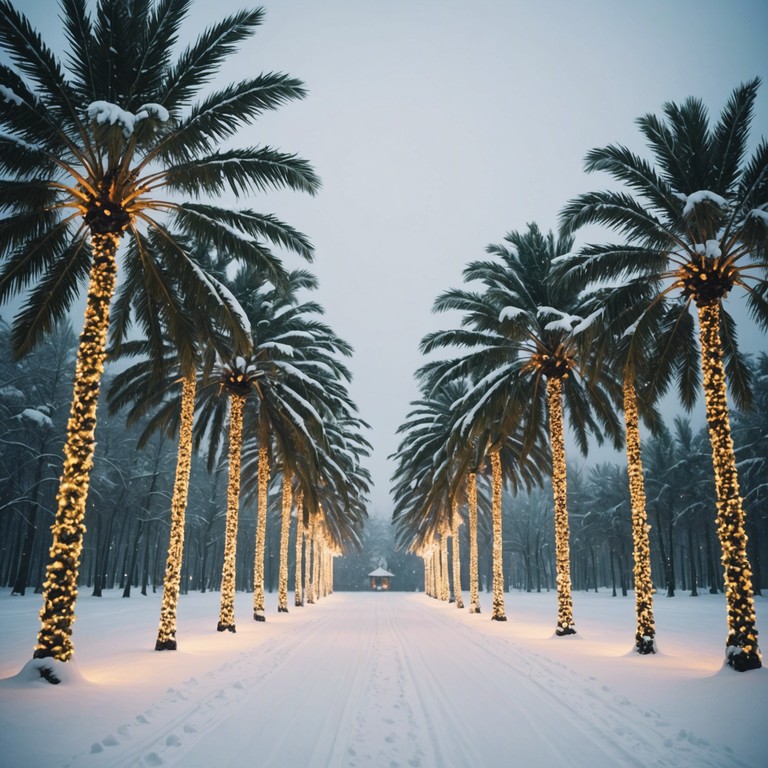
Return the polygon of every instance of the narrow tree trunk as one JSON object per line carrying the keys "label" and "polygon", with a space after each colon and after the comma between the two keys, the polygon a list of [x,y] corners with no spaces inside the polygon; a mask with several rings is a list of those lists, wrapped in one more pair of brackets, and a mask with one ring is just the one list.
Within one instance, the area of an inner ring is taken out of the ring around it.
{"label": "narrow tree trunk", "polygon": [[282,495],[281,524],[280,552],[278,590],[278,612],[288,612],[288,556],[291,515],[293,500],[290,471],[284,467]]}
{"label": "narrow tree trunk", "polygon": [[179,440],[176,469],[171,507],[171,517],[170,536],[166,564],[161,612],[155,650],[177,650],[176,628],[176,619],[180,579],[183,556],[186,510],[190,478],[193,443],[193,427],[196,380],[195,370],[191,370],[183,377],[182,396],[180,415]]}
{"label": "narrow tree trunk", "polygon": [[469,533],[470,567],[469,573],[470,579],[470,602],[469,613],[480,613],[479,590],[478,553],[477,526],[477,490],[476,475],[473,471],[467,477],[467,492],[469,515]]}
{"label": "narrow tree trunk", "polygon": [[296,607],[303,607],[303,595],[302,572],[303,569],[302,558],[304,531],[303,516],[303,492],[300,490],[297,500],[297,521],[295,546],[294,603]]}
{"label": "narrow tree trunk", "polygon": [[499,450],[494,450],[490,456],[492,468],[492,511],[493,533],[493,607],[492,620],[501,621],[506,621],[504,598],[503,557],[502,508],[502,471]]}
{"label": "narrow tree trunk", "polygon": [[561,636],[576,633],[574,624],[571,588],[569,542],[569,526],[567,506],[567,491],[566,468],[563,433],[562,396],[562,381],[558,378],[548,378],[547,383],[550,441],[552,456],[552,480],[555,510],[555,533],[558,605],[558,616],[556,635]]}
{"label": "narrow tree trunk", "polygon": [[694,547],[694,540],[692,523],[689,523],[688,530],[688,543],[689,565],[691,588],[691,596],[698,596],[697,585],[698,575],[696,565],[696,550]]}
{"label": "narrow tree trunk", "polygon": [[71,410],[64,449],[64,463],[57,500],[57,510],[52,528],[53,540],[50,550],[44,589],[44,603],[41,613],[41,624],[34,653],[35,658],[52,657],[60,661],[69,661],[74,650],[71,638],[84,527],[85,508],[93,461],[97,404],[105,357],[110,305],[115,286],[116,264],[115,256],[119,245],[119,235],[115,233],[99,233],[91,236],[92,256],[93,260],[83,328],[80,337]]}
{"label": "narrow tree trunk", "polygon": [[258,453],[257,481],[258,485],[258,513],[254,553],[254,592],[253,615],[254,620],[261,622],[265,621],[264,567],[266,538],[267,498],[270,472],[269,463],[269,454],[265,432],[262,428]]}
{"label": "narrow tree trunk", "polygon": [[722,559],[728,609],[728,636],[726,642],[726,652],[729,664],[739,671],[762,667],[758,645],[750,566],[747,556],[747,540],[726,396],[726,382],[719,331],[720,321],[720,309],[717,301],[698,306],[702,370],[708,430],[712,449],[717,498],[717,528],[723,552]]}
{"label": "narrow tree trunk", "polygon": [[634,570],[636,622],[635,648],[638,653],[645,654],[655,653],[655,623],[653,611],[653,588],[650,555],[649,527],[647,520],[645,488],[641,451],[638,412],[634,382],[629,375],[625,375],[623,387],[624,393],[624,410],[627,460],[632,516],[632,526]]}
{"label": "narrow tree trunk", "polygon": [[464,607],[461,583],[461,572],[460,539],[459,532],[461,521],[458,512],[458,504],[454,502],[452,508],[452,555],[453,577],[453,588],[456,607],[461,610]]}
{"label": "narrow tree trunk", "polygon": [[243,410],[246,398],[244,395],[233,392],[230,396],[229,457],[229,477],[227,491],[227,507],[225,529],[225,541],[222,574],[220,613],[217,628],[219,632],[227,631],[235,633],[236,629],[234,611],[237,533],[239,505]]}

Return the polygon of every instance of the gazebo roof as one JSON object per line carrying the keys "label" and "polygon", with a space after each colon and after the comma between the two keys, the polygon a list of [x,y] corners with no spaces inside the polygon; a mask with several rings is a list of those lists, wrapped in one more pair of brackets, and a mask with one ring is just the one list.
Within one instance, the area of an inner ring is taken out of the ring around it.
{"label": "gazebo roof", "polygon": [[379,567],[367,575],[370,577],[392,577],[395,575],[383,568]]}

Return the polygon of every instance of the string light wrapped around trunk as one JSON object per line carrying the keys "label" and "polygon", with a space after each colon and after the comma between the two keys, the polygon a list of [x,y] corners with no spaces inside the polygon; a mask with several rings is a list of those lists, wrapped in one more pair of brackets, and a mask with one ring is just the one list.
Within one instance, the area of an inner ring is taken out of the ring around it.
{"label": "string light wrapped around trunk", "polygon": [[492,511],[493,533],[493,610],[491,618],[496,621],[506,621],[504,598],[503,560],[502,505],[502,471],[500,454],[499,450],[494,450],[490,455],[492,471]]}
{"label": "string light wrapped around trunk", "polygon": [[550,443],[552,455],[552,480],[555,510],[556,578],[557,582],[558,614],[557,626],[555,631],[558,636],[568,635],[577,633],[574,624],[571,588],[569,542],[569,525],[567,507],[567,485],[565,455],[563,434],[562,381],[561,377],[548,377],[547,382],[547,392],[549,415]]}
{"label": "string light wrapped around trunk", "polygon": [[278,612],[288,612],[287,598],[288,588],[288,552],[293,498],[290,473],[287,467],[284,471],[282,494],[281,523],[280,556],[278,587]]}
{"label": "string light wrapped around trunk", "polygon": [[626,449],[632,516],[632,525],[634,560],[634,574],[636,618],[635,650],[641,654],[656,653],[655,636],[655,626],[653,610],[653,590],[649,536],[650,527],[647,522],[646,501],[644,483],[636,393],[634,383],[629,375],[625,375],[623,386],[623,398],[626,438]]}
{"label": "string light wrapped around trunk", "polygon": [[703,381],[705,397],[707,425],[712,449],[717,499],[717,529],[721,545],[728,616],[728,635],[726,643],[727,663],[739,671],[760,668],[762,664],[758,645],[751,570],[746,551],[747,539],[727,403],[725,372],[722,355],[722,347],[719,335],[720,309],[718,302],[714,301],[698,307]]}
{"label": "string light wrapped around trunk", "polygon": [[439,551],[440,565],[440,584],[439,599],[443,601],[448,602],[450,598],[449,573],[448,566],[448,528],[447,524],[442,524],[440,531],[440,547]]}
{"label": "string light wrapped around trunk", "polygon": [[477,485],[475,473],[470,473],[467,478],[467,490],[469,517],[470,576],[470,602],[469,613],[480,613],[479,590],[478,548],[477,535]]}
{"label": "string light wrapped around trunk", "polygon": [[302,575],[303,565],[302,558],[304,534],[303,513],[303,491],[299,491],[296,504],[297,512],[297,518],[295,548],[295,607],[303,607],[303,592]]}
{"label": "string light wrapped around trunk", "polygon": [[53,658],[59,661],[68,661],[74,652],[71,638],[83,536],[85,531],[84,518],[95,444],[94,438],[100,382],[104,367],[110,303],[114,290],[116,274],[115,257],[119,243],[119,233],[108,232],[92,235],[91,242],[93,258],[83,326],[79,342],[72,402],[64,451],[64,462],[57,499],[57,509],[52,529],[52,539],[43,587],[43,606],[40,613],[41,624],[33,658]]}
{"label": "string light wrapped around trunk", "polygon": [[179,442],[175,477],[171,508],[171,520],[169,544],[164,581],[160,620],[155,650],[177,650],[176,629],[176,618],[183,557],[185,522],[185,516],[190,478],[193,441],[193,427],[196,381],[195,371],[191,370],[183,379],[180,415]]}
{"label": "string light wrapped around trunk", "polygon": [[255,621],[265,622],[264,567],[268,489],[270,476],[269,453],[266,441],[262,441],[259,446],[257,471],[258,499],[257,505],[258,511],[254,553],[254,590],[253,617]]}
{"label": "string light wrapped around trunk", "polygon": [[307,604],[314,604],[314,597],[312,579],[313,550],[314,536],[314,516],[309,517],[309,524],[305,532],[305,583],[304,585],[305,597]]}
{"label": "string light wrapped around trunk", "polygon": [[463,601],[460,572],[461,568],[459,534],[459,529],[461,524],[461,520],[458,513],[458,504],[454,501],[452,507],[452,527],[451,531],[452,545],[453,590],[457,609],[464,609]]}
{"label": "string light wrapped around trunk", "polygon": [[239,505],[243,410],[246,399],[245,395],[232,392],[230,396],[229,477],[227,491],[227,508],[226,513],[224,559],[222,571],[220,614],[217,628],[219,632],[227,631],[236,632],[234,608],[236,566],[236,553]]}

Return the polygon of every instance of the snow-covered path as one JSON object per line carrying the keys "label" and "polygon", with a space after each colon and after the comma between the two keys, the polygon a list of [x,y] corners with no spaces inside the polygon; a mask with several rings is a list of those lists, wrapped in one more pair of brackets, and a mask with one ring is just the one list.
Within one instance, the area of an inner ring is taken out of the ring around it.
{"label": "snow-covered path", "polygon": [[[0,766],[95,768],[141,766],[304,768],[338,767],[363,768],[538,766],[698,766],[759,767],[763,733],[750,728],[768,702],[768,670],[741,675],[719,666],[683,637],[669,632],[671,653],[647,659],[630,653],[631,633],[620,645],[615,640],[631,629],[632,601],[599,595],[577,596],[584,601],[584,635],[555,639],[547,625],[554,614],[553,595],[510,595],[507,623],[490,622],[488,610],[477,617],[419,594],[389,593],[340,593],[286,615],[269,614],[267,624],[239,623],[237,635],[213,632],[218,595],[185,595],[180,606],[180,651],[158,654],[147,648],[159,596],[106,601],[82,600],[76,639],[78,666],[86,679],[57,687],[10,678],[0,684]],[[0,599],[0,619],[17,614],[13,630],[0,629],[0,677],[11,674],[9,652],[35,624],[21,608],[33,599]],[[725,736],[695,729],[719,716],[721,696],[732,701],[735,694],[748,711],[744,733],[726,721]],[[676,602],[676,612],[693,632],[703,613],[717,626],[722,599]],[[62,733],[48,725],[42,742],[33,721],[55,716]],[[238,616],[248,615],[248,595],[238,594]],[[686,657],[676,656],[681,641],[686,641]]]}

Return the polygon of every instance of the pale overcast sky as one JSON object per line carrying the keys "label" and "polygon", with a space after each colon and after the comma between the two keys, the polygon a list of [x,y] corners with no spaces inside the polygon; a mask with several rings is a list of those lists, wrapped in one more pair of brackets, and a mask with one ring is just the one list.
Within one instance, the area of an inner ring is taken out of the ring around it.
{"label": "pale overcast sky", "polygon": [[[453,324],[447,316],[431,315],[432,300],[444,289],[460,285],[464,264],[483,255],[485,246],[535,220],[544,230],[556,227],[559,209],[573,195],[605,186],[606,178],[582,173],[583,158],[590,148],[618,141],[640,152],[644,149],[634,118],[691,95],[702,98],[716,118],[735,85],[759,75],[768,80],[768,0],[471,0],[275,0],[254,4],[237,0],[198,1],[182,32],[189,38],[226,13],[259,4],[267,10],[264,26],[223,71],[219,83],[270,70],[284,71],[303,80],[310,96],[261,119],[254,128],[241,132],[238,144],[266,143],[309,159],[324,182],[316,198],[290,193],[271,193],[239,204],[278,215],[310,236],[318,252],[312,269],[320,280],[319,299],[334,330],[355,346],[353,396],[373,429],[369,437],[376,452],[369,462],[375,483],[371,513],[390,516],[388,455],[397,447],[395,432],[418,393],[412,375],[421,362],[417,343],[426,332]],[[60,52],[61,31],[54,0],[16,0],[52,46]],[[752,137],[768,136],[768,82],[762,83]],[[750,337],[753,349],[767,349],[764,335]]]}

